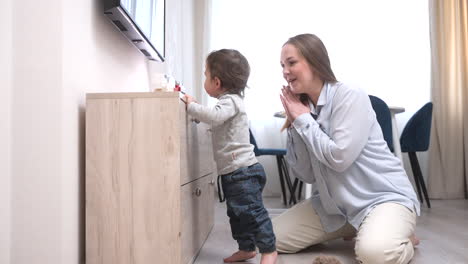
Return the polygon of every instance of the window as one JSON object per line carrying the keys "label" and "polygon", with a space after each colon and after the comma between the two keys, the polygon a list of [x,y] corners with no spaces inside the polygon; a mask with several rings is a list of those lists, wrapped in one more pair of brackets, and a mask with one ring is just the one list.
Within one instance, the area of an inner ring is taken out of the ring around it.
{"label": "window", "polygon": [[428,1],[384,0],[380,1],[366,0],[294,0],[288,1],[212,0],[211,49],[231,48],[238,49],[247,57],[251,66],[250,89],[246,90],[246,105],[250,119],[267,127],[274,121],[273,113],[283,109],[278,94],[285,82],[282,78],[281,68],[279,63],[281,46],[289,37],[302,33],[313,33],[320,37],[328,49],[333,69],[338,80],[360,86],[369,93],[383,98],[388,104],[405,107],[406,113],[398,116],[410,115],[430,99],[430,54]]}

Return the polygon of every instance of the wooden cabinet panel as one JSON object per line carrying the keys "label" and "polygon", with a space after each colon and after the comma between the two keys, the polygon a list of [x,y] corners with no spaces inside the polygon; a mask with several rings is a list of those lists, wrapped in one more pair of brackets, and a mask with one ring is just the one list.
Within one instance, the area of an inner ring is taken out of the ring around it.
{"label": "wooden cabinet panel", "polygon": [[[214,192],[212,177],[214,170],[212,159],[211,135],[207,134],[207,128],[191,122],[185,113],[185,106],[180,104],[178,93],[132,93],[88,94],[86,113],[86,264],[104,264],[113,263],[120,264],[187,263],[185,259],[193,260],[207,236],[213,224]],[[192,241],[188,251],[182,248],[182,238]],[[201,178],[187,185],[182,183]]]}
{"label": "wooden cabinet panel", "polygon": [[198,123],[191,117],[186,115],[185,104],[181,102],[181,119],[185,121],[182,128],[181,137],[181,146],[183,150],[181,153],[182,170],[181,175],[181,184],[185,184],[204,176],[212,172],[216,169],[214,166],[212,145],[211,138],[211,131],[208,124]]}
{"label": "wooden cabinet panel", "polygon": [[178,109],[170,109],[179,98],[133,98],[131,99],[107,99],[89,100],[87,104],[86,125],[86,239],[87,263],[153,263],[156,258],[163,263],[179,263],[180,241],[179,233],[180,209],[180,199],[179,192],[174,192],[180,187],[180,178],[174,176],[180,174],[180,162],[179,157],[180,139],[172,133],[179,130]]}
{"label": "wooden cabinet panel", "polygon": [[182,264],[188,264],[193,262],[195,256],[202,246],[214,224],[214,176],[211,174],[183,186],[181,191],[182,211],[181,215],[183,220],[182,225]]}

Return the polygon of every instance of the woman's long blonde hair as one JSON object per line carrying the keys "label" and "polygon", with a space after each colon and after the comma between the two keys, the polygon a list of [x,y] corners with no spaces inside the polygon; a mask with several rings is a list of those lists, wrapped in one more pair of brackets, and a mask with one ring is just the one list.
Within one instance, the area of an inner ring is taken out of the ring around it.
{"label": "woman's long blonde hair", "polygon": [[[299,54],[303,56],[311,68],[319,77],[323,82],[338,82],[331,68],[329,56],[325,46],[321,40],[316,35],[312,34],[301,34],[290,38],[283,45],[283,47],[288,44],[292,45],[298,50]],[[301,94],[300,97],[301,102],[305,104],[309,101],[309,97],[305,94]],[[281,130],[282,131],[291,126],[291,122],[287,118]]]}

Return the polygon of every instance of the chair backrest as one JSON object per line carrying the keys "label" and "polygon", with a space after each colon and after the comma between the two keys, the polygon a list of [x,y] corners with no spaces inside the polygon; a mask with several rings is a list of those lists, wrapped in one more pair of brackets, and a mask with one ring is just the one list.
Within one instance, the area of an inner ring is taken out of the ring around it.
{"label": "chair backrest", "polygon": [[402,152],[412,152],[427,151],[429,147],[433,105],[431,102],[427,103],[412,116],[405,126],[401,135],[400,140]]}
{"label": "chair backrest", "polygon": [[369,95],[370,100],[375,113],[376,113],[377,120],[382,130],[384,138],[391,152],[393,152],[394,151],[393,146],[392,129],[391,114],[388,105],[381,99],[375,96],[371,95]]}
{"label": "chair backrest", "polygon": [[258,146],[252,132],[249,127],[250,140],[250,144],[254,145],[254,152],[255,156],[259,156],[259,151]]}

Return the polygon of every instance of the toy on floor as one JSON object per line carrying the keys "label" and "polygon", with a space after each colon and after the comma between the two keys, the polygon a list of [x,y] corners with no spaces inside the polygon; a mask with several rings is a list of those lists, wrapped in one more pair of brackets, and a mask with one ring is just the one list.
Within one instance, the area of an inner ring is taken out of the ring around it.
{"label": "toy on floor", "polygon": [[335,257],[333,256],[319,256],[315,258],[312,264],[341,264],[341,261]]}

